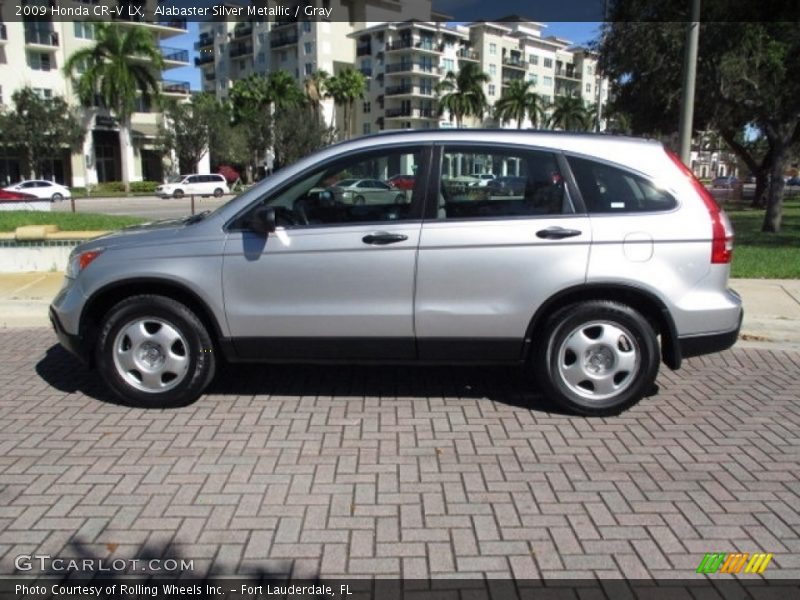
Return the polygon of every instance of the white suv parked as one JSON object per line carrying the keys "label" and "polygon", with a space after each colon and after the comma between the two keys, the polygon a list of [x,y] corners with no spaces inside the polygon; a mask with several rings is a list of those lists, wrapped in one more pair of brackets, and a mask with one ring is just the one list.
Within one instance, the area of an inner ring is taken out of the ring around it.
{"label": "white suv parked", "polygon": [[230,192],[226,180],[221,174],[192,174],[171,177],[166,184],[158,186],[155,190],[155,195],[164,198],[168,197],[181,198],[187,195],[194,195],[219,197]]}
{"label": "white suv parked", "polygon": [[[660,361],[677,370],[684,358],[724,350],[736,341],[743,313],[740,299],[728,286],[733,234],[727,217],[690,171],[658,142],[611,136],[483,130],[433,130],[379,134],[331,146],[282,170],[210,214],[155,223],[87,242],[73,252],[64,287],[51,306],[51,317],[62,345],[96,365],[111,389],[126,401],[157,406],[188,403],[204,392],[222,355],[229,361],[301,361],[515,364],[536,376],[540,392],[571,410],[586,415],[615,414],[652,392]],[[331,191],[348,179],[381,181],[396,173],[414,177],[405,203],[389,195],[364,203],[349,202]],[[478,187],[465,185],[465,173],[500,173],[514,185]]]}

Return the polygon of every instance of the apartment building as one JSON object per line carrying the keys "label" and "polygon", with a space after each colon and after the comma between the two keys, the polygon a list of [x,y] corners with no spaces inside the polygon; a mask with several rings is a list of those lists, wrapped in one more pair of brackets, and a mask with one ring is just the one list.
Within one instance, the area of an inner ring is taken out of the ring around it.
{"label": "apartment building", "polygon": [[[370,78],[369,87],[357,119],[357,131],[362,134],[387,129],[454,127],[449,114],[438,115],[435,88],[449,71],[457,72],[465,63],[476,63],[490,78],[483,88],[490,106],[502,97],[503,91],[515,78],[530,81],[534,91],[551,104],[558,95],[573,95],[582,98],[587,105],[607,100],[607,85],[600,91],[600,79],[597,73],[597,56],[585,49],[573,47],[570,41],[551,36],[543,38],[544,24],[511,18],[495,22],[479,22],[466,25],[450,25],[442,23],[413,21],[378,24],[352,33],[351,37],[356,40],[355,65]],[[469,118],[463,124],[467,127],[500,125],[488,113],[481,118]],[[531,127],[531,121],[527,118],[522,127]],[[516,122],[503,125],[516,127]]]}
{"label": "apartment building", "polygon": [[[132,180],[162,180],[164,173],[162,154],[154,147],[161,115],[157,106],[145,105],[141,100],[132,118],[132,148],[120,149],[118,123],[104,108],[82,108],[71,83],[62,71],[68,57],[78,49],[93,43],[94,27],[90,22],[70,22],[35,19],[12,22],[9,14],[6,19],[0,19],[0,103],[8,107],[15,90],[29,86],[43,97],[62,96],[71,104],[80,107],[80,114],[86,130],[86,137],[81,151],[50,157],[47,170],[38,176],[74,186],[121,180],[122,160],[126,160]],[[113,21],[123,27],[147,27],[153,34],[160,46],[166,70],[191,64],[189,52],[167,46],[170,38],[186,33],[186,22],[181,20],[159,20],[154,17],[155,0],[136,2],[120,0],[119,6],[125,6],[125,14]],[[0,151],[0,183],[4,184],[24,177],[18,157],[5,155]],[[168,97],[189,98],[190,82],[161,78],[161,93]],[[118,4],[115,0],[88,0],[82,3],[93,7],[105,4],[115,8]],[[128,5],[142,6],[142,14],[131,16]],[[0,17],[14,8],[11,4],[0,5]]]}
{"label": "apartment building", "polygon": [[[380,0],[308,0],[301,3],[301,8],[308,7],[333,11],[336,18],[300,21],[283,19],[201,23],[199,37],[194,46],[198,53],[194,64],[202,70],[201,80],[204,91],[215,94],[221,100],[226,98],[233,83],[251,74],[266,74],[273,71],[283,70],[293,75],[300,85],[311,74],[321,69],[332,76],[344,68],[353,66],[356,54],[356,43],[350,34],[375,22],[406,20],[421,14],[432,16],[431,0],[410,0],[402,2],[387,2]],[[331,99],[322,101],[322,113],[327,123],[332,124],[336,121],[335,108]],[[293,15],[296,2],[285,2],[288,12]]]}

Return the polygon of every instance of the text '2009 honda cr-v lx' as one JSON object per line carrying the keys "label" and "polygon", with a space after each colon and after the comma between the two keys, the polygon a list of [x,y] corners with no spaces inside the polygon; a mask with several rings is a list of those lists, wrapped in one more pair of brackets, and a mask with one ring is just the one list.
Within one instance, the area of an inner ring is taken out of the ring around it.
{"label": "text '2009 honda cr-v lx'", "polygon": [[[635,403],[651,389],[661,361],[676,370],[686,357],[723,350],[735,343],[743,314],[739,297],[727,288],[733,233],[726,215],[680,160],[657,142],[614,136],[479,130],[383,133],[332,146],[284,169],[210,214],[130,228],[78,245],[71,257],[64,286],[51,306],[51,319],[63,346],[97,367],[110,388],[125,400],[157,406],[184,404],[197,398],[211,381],[220,356],[230,361],[309,361],[457,363],[517,363],[535,374],[541,392],[572,411],[588,415],[611,415]],[[397,188],[387,179],[404,175],[408,184]],[[481,185],[489,176],[508,185]]]}

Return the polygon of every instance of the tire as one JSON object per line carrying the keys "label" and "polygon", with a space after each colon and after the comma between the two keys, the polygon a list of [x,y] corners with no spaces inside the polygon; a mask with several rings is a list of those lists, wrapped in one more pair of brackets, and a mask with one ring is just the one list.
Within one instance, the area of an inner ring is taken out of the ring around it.
{"label": "tire", "polygon": [[395,204],[403,204],[406,202],[406,198],[404,194],[398,194],[395,198]]}
{"label": "tire", "polygon": [[53,202],[59,202],[63,200],[64,198],[62,194],[57,192],[52,195],[51,200]]}
{"label": "tire", "polygon": [[223,191],[221,188],[216,188],[213,193],[214,198],[218,198],[222,197],[224,192]]}
{"label": "tire", "polygon": [[95,358],[99,373],[117,397],[129,405],[154,408],[184,406],[197,399],[214,377],[216,361],[212,340],[205,326],[189,308],[173,299],[156,295],[137,295],[124,300],[113,307],[104,318],[95,349]]}
{"label": "tire", "polygon": [[365,198],[362,196],[356,196],[353,200],[353,204],[358,205],[364,205],[365,203]]}
{"label": "tire", "polygon": [[180,199],[184,197],[184,193],[183,190],[178,189],[173,192],[173,197],[176,199]]}
{"label": "tire", "polygon": [[541,340],[534,353],[533,369],[541,391],[567,410],[584,416],[609,416],[618,414],[638,401],[650,392],[658,372],[659,352],[656,334],[646,319],[638,312],[627,305],[611,301],[589,301],[567,306],[553,314],[545,323]]}

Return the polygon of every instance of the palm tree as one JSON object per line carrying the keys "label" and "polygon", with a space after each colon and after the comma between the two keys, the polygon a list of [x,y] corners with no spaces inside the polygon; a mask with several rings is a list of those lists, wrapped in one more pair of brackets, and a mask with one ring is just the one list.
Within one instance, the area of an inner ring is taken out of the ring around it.
{"label": "palm tree", "polygon": [[328,73],[323,70],[319,70],[306,77],[304,83],[304,91],[308,105],[310,106],[313,114],[318,123],[321,119],[321,102],[324,96],[325,88],[326,83],[330,77]]}
{"label": "palm tree", "polygon": [[445,78],[437,84],[436,90],[439,95],[439,116],[446,110],[450,113],[451,118],[455,118],[457,127],[462,127],[464,117],[473,116],[481,117],[489,106],[482,85],[490,81],[490,76],[482,71],[477,63],[468,63],[461,68],[457,74],[451,71],[446,74]]}
{"label": "palm tree", "polygon": [[520,79],[511,81],[503,96],[494,104],[495,116],[500,122],[509,121],[513,119],[517,120],[517,129],[520,129],[527,113],[531,120],[533,127],[538,127],[544,116],[544,98],[531,90],[532,83]]}
{"label": "palm tree", "polygon": [[553,110],[550,120],[550,125],[555,128],[559,128],[568,131],[588,131],[590,119],[582,99],[576,96],[557,96],[552,106]]}
{"label": "palm tree", "polygon": [[349,67],[341,71],[338,75],[328,78],[325,83],[326,97],[332,97],[335,105],[343,107],[343,117],[342,130],[346,138],[350,136],[353,107],[354,102],[358,99],[363,98],[366,82],[366,78],[361,72]]}
{"label": "palm tree", "polygon": [[131,116],[135,109],[138,93],[146,102],[159,96],[159,73],[163,66],[163,58],[150,30],[142,27],[126,27],[105,23],[95,23],[95,44],[75,51],[67,60],[64,69],[67,76],[76,76],[77,92],[80,99],[85,105],[93,105],[97,98],[119,120],[119,134],[122,157],[122,178],[127,194],[130,190],[130,165],[132,161],[131,126]]}
{"label": "palm tree", "polygon": [[304,100],[302,91],[296,82],[294,77],[284,70],[278,70],[270,73],[267,81],[268,93],[268,101],[274,108],[275,112],[279,112],[285,109],[296,107],[303,103]]}

